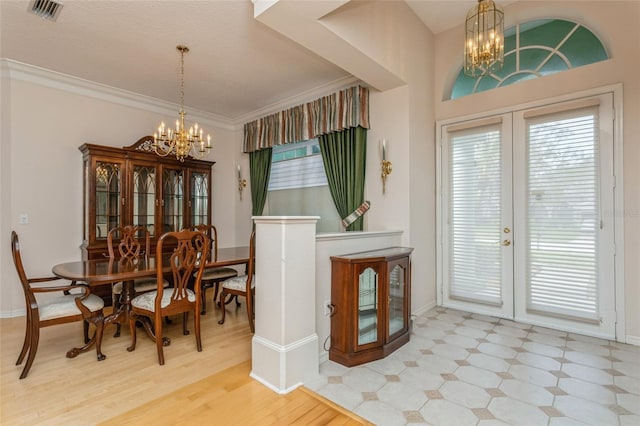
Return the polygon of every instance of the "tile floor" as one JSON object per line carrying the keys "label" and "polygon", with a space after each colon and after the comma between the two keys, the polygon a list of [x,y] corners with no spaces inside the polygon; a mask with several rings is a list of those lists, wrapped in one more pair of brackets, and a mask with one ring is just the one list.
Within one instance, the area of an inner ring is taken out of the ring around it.
{"label": "tile floor", "polygon": [[640,347],[443,308],[436,308],[415,319],[411,341],[384,359],[350,368],[327,360],[320,366],[320,378],[307,386],[327,398],[380,426],[405,425],[553,425],[640,426]]}

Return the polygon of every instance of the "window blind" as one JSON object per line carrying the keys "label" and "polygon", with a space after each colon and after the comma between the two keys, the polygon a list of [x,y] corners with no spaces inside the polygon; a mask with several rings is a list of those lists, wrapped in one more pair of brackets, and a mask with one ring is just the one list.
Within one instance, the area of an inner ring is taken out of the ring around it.
{"label": "window blind", "polygon": [[599,161],[598,145],[597,107],[590,107],[571,112],[564,112],[526,119],[528,167],[526,175],[528,200],[526,223],[527,241],[527,310],[596,321],[598,316],[598,231],[600,226],[598,165]]}
{"label": "window blind", "polygon": [[475,301],[498,305],[502,304],[501,289],[501,277],[502,273],[500,240],[501,235],[501,143],[500,123],[477,128],[450,132],[448,192],[450,196],[449,203],[449,268],[450,274],[449,297]]}

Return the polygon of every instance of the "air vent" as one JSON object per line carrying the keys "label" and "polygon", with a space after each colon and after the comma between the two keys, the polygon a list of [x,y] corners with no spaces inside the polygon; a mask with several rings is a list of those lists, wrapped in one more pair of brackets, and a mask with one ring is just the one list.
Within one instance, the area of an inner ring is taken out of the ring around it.
{"label": "air vent", "polygon": [[63,5],[59,3],[49,0],[32,0],[29,5],[29,11],[41,17],[52,21],[56,20]]}

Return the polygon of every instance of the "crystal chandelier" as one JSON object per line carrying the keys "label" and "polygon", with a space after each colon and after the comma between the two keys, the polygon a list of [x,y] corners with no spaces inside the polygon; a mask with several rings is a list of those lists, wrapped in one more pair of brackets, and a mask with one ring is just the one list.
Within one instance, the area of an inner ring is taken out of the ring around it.
{"label": "crystal chandelier", "polygon": [[502,68],[504,60],[504,14],[501,8],[491,0],[478,0],[478,4],[469,11],[466,18],[466,33],[464,54],[464,74],[475,77],[488,73],[497,71]]}
{"label": "crystal chandelier", "polygon": [[187,130],[185,126],[184,93],[184,54],[188,52],[189,48],[183,45],[179,45],[175,48],[181,53],[181,107],[179,113],[180,119],[176,121],[176,126],[174,131],[171,127],[166,127],[163,121],[154,134],[154,140],[153,147],[156,154],[163,156],[167,156],[171,154],[175,154],[176,158],[182,162],[188,156],[196,158],[201,158],[211,151],[211,139],[209,134],[207,138],[206,146],[203,137],[203,129],[198,127],[197,123]]}

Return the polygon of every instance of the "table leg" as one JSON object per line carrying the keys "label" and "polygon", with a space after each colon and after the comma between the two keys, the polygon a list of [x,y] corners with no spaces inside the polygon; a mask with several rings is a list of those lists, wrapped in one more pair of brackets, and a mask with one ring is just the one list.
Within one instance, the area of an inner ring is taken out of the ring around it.
{"label": "table leg", "polygon": [[67,358],[73,358],[81,353],[87,351],[96,344],[97,360],[100,361],[104,360],[107,357],[101,351],[101,346],[104,327],[104,318],[101,311],[98,313],[93,313],[90,318],[84,320],[92,323],[96,326],[96,330],[91,338],[83,347],[77,348],[73,348],[66,353]]}
{"label": "table leg", "polygon": [[[128,327],[131,301],[135,295],[133,280],[123,281],[123,288],[120,297],[120,305],[117,310],[105,318],[105,326],[113,324],[123,324]],[[116,333],[114,337],[118,337],[120,333]]]}

